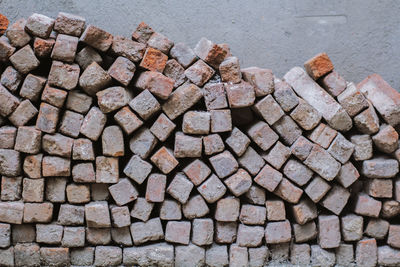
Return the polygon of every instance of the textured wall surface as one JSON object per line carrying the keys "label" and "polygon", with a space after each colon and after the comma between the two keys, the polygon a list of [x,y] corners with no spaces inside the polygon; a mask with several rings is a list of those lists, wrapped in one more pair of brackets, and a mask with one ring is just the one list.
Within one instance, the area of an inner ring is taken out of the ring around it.
{"label": "textured wall surface", "polygon": [[238,0],[200,1],[191,0],[149,1],[144,0],[132,1],[110,0],[101,1],[83,0],[76,1],[66,0],[61,1],[39,0],[0,0],[0,12],[5,14],[12,22],[21,17],[26,17],[35,12],[55,17],[59,11],[74,13],[85,17],[89,23],[97,25],[114,34],[130,35],[140,21],[144,21],[173,40],[186,42],[193,47],[200,38],[204,36],[218,43],[225,42],[231,46],[233,54],[240,58],[242,67],[255,66],[271,68],[280,77],[292,67],[298,65],[302,66],[304,61],[319,52],[326,51],[341,74],[349,81],[359,82],[366,76],[374,72],[380,73],[395,89],[400,90],[400,79],[398,74],[400,64],[400,1],[394,0],[390,1],[362,0],[347,1],[313,0],[242,1]]}

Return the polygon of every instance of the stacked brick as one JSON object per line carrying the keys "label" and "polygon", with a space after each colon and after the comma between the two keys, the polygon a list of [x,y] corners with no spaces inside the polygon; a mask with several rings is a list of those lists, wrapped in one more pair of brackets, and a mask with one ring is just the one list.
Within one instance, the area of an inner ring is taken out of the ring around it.
{"label": "stacked brick", "polygon": [[241,68],[238,58],[231,55],[229,46],[202,38],[193,49],[183,43],[175,43],[142,22],[129,38],[115,36],[93,25],[87,25],[83,17],[61,12],[55,19],[39,14],[15,21],[0,39],[0,173],[1,177],[0,208],[0,266],[259,266],[283,264],[301,266],[400,266],[400,183],[398,179],[400,155],[398,131],[400,124],[400,94],[375,73],[358,84],[347,82],[334,69],[332,62],[324,52],[305,62],[304,68],[294,67],[279,80],[270,70],[255,67]]}

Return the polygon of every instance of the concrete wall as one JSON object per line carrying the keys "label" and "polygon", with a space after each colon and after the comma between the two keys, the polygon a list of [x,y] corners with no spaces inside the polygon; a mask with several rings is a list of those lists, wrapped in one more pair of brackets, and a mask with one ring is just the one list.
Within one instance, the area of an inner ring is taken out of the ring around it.
{"label": "concrete wall", "polygon": [[182,41],[194,46],[200,38],[204,36],[218,43],[224,42],[230,44],[233,54],[240,58],[242,67],[255,66],[271,68],[280,77],[293,66],[302,65],[304,61],[321,51],[326,51],[331,58],[337,69],[348,81],[358,82],[373,72],[379,73],[396,89],[400,89],[400,1],[355,0],[351,1],[339,0],[293,0],[259,1],[223,0],[210,1],[188,0],[184,1],[174,0],[147,1],[143,0],[132,1],[112,0],[97,1],[93,0],[65,0],[61,1],[39,0],[0,0],[0,12],[6,15],[12,22],[21,17],[26,17],[35,12],[55,17],[59,11],[74,13],[86,17],[88,23],[95,24],[114,34],[130,35],[140,21],[144,21],[176,42]]}

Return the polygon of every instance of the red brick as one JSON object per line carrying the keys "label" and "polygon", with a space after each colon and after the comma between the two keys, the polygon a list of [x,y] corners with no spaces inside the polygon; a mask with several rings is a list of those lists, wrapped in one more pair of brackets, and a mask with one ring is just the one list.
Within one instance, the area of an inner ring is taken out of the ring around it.
{"label": "red brick", "polygon": [[306,68],[308,74],[315,80],[319,78],[332,71],[334,67],[330,59],[326,53],[320,53],[315,56],[304,63],[304,67]]}

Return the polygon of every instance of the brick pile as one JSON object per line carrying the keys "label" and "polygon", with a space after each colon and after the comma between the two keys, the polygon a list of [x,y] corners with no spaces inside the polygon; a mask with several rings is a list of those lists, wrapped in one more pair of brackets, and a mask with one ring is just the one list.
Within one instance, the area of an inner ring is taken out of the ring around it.
{"label": "brick pile", "polygon": [[193,49],[183,43],[175,43],[143,22],[129,38],[113,35],[93,25],[86,25],[85,18],[60,12],[56,19],[38,14],[14,22],[0,39],[0,173],[1,177],[0,208],[0,266],[229,266],[261,266],[277,264],[304,266],[400,266],[400,195],[399,164],[400,94],[375,73],[358,84],[348,82],[337,72],[327,54],[321,53],[304,63],[304,68],[294,67],[280,79],[270,70],[256,67],[241,68],[238,58],[232,56],[228,45],[202,38]]}

